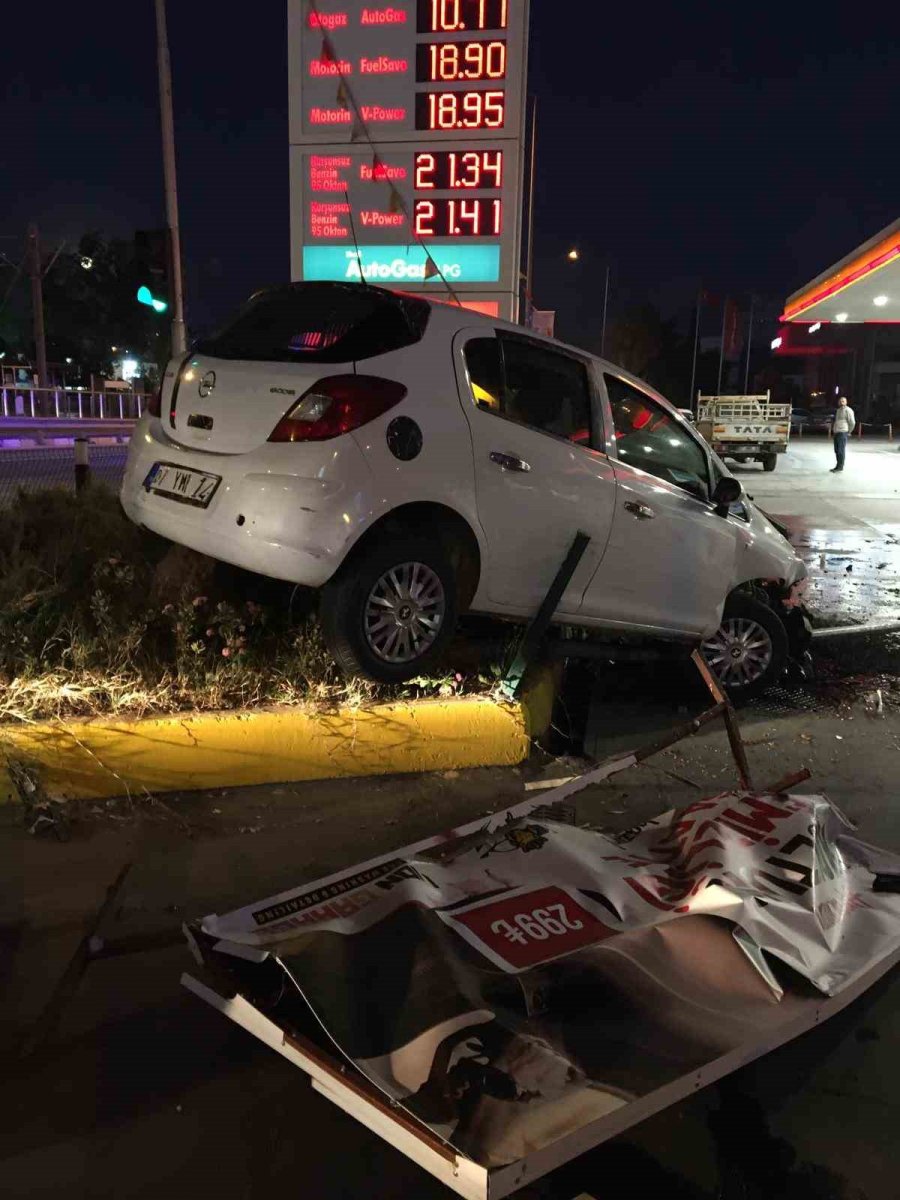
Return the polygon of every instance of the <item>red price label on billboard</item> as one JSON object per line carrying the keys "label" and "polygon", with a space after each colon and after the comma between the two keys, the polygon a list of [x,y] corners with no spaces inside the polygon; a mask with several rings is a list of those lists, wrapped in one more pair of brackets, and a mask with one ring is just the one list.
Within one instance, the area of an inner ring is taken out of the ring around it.
{"label": "red price label on billboard", "polygon": [[618,932],[605,925],[561,888],[549,886],[531,892],[501,899],[466,911],[447,914],[451,924],[464,926],[466,939],[487,953],[492,960],[509,969],[522,970],[603,940]]}

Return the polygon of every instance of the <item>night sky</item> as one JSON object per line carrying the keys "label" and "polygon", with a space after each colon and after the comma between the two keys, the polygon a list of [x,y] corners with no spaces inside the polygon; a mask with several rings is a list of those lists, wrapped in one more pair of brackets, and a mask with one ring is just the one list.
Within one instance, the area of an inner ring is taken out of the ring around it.
{"label": "night sky", "polygon": [[[612,264],[611,312],[647,298],[685,321],[700,281],[713,292],[764,297],[772,311],[794,289],[898,216],[900,189],[898,58],[889,31],[891,6],[884,6],[881,21],[854,20],[848,5],[626,4],[533,0],[530,83],[539,105],[535,299],[539,307],[558,308],[561,333],[574,342],[591,339],[598,327],[603,271]],[[16,259],[27,220],[37,219],[48,244],[93,228],[118,236],[164,223],[152,0],[94,0],[86,5],[38,2],[4,7],[0,58],[4,83],[0,249]],[[196,329],[218,319],[257,286],[289,277],[285,3],[273,0],[242,6],[198,0],[169,1],[169,18],[189,324]],[[564,256],[574,242],[583,256],[575,267]]]}

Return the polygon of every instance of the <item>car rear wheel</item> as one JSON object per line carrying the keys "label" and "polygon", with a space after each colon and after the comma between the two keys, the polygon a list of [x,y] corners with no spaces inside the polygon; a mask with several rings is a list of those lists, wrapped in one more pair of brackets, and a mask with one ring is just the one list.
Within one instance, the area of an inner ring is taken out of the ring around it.
{"label": "car rear wheel", "polygon": [[441,544],[413,535],[399,534],[373,544],[358,555],[353,555],[322,591],[320,618],[327,644],[341,670],[348,675],[363,675],[379,682],[399,682],[424,673],[446,647],[456,627],[458,611],[457,584],[452,563]]}
{"label": "car rear wheel", "polygon": [[771,472],[776,469],[777,461],[777,455],[773,453],[766,455],[760,459],[762,463],[764,471]]}
{"label": "car rear wheel", "polygon": [[720,683],[735,700],[756,695],[779,681],[786,666],[788,651],[787,633],[781,619],[766,603],[745,593],[735,592],[726,601],[721,624],[716,633],[702,644],[701,650],[708,665]]}

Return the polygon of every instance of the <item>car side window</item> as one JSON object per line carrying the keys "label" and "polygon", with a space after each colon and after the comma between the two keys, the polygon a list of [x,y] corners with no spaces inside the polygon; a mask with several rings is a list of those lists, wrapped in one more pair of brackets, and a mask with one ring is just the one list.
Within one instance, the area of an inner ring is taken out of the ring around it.
{"label": "car side window", "polygon": [[587,366],[576,358],[515,337],[501,337],[496,339],[472,339],[465,346],[465,356],[474,401],[478,407],[535,429],[586,447],[591,446],[591,389]]}
{"label": "car side window", "polygon": [[693,494],[709,496],[708,460],[704,450],[684,429],[683,425],[661,405],[634,386],[608,373],[605,380],[611,408],[618,457],[621,462],[652,474]]}

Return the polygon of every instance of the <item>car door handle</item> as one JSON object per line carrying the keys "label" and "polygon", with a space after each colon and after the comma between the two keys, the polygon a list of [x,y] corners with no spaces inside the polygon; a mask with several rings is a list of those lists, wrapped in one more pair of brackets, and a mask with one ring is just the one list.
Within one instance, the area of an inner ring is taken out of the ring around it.
{"label": "car door handle", "polygon": [[491,461],[505,470],[521,472],[529,472],[531,469],[530,464],[518,457],[510,454],[493,451],[489,456]]}
{"label": "car door handle", "polygon": [[626,501],[624,505],[625,510],[632,514],[639,519],[644,520],[653,519],[656,515],[654,510],[647,505],[636,501]]}

